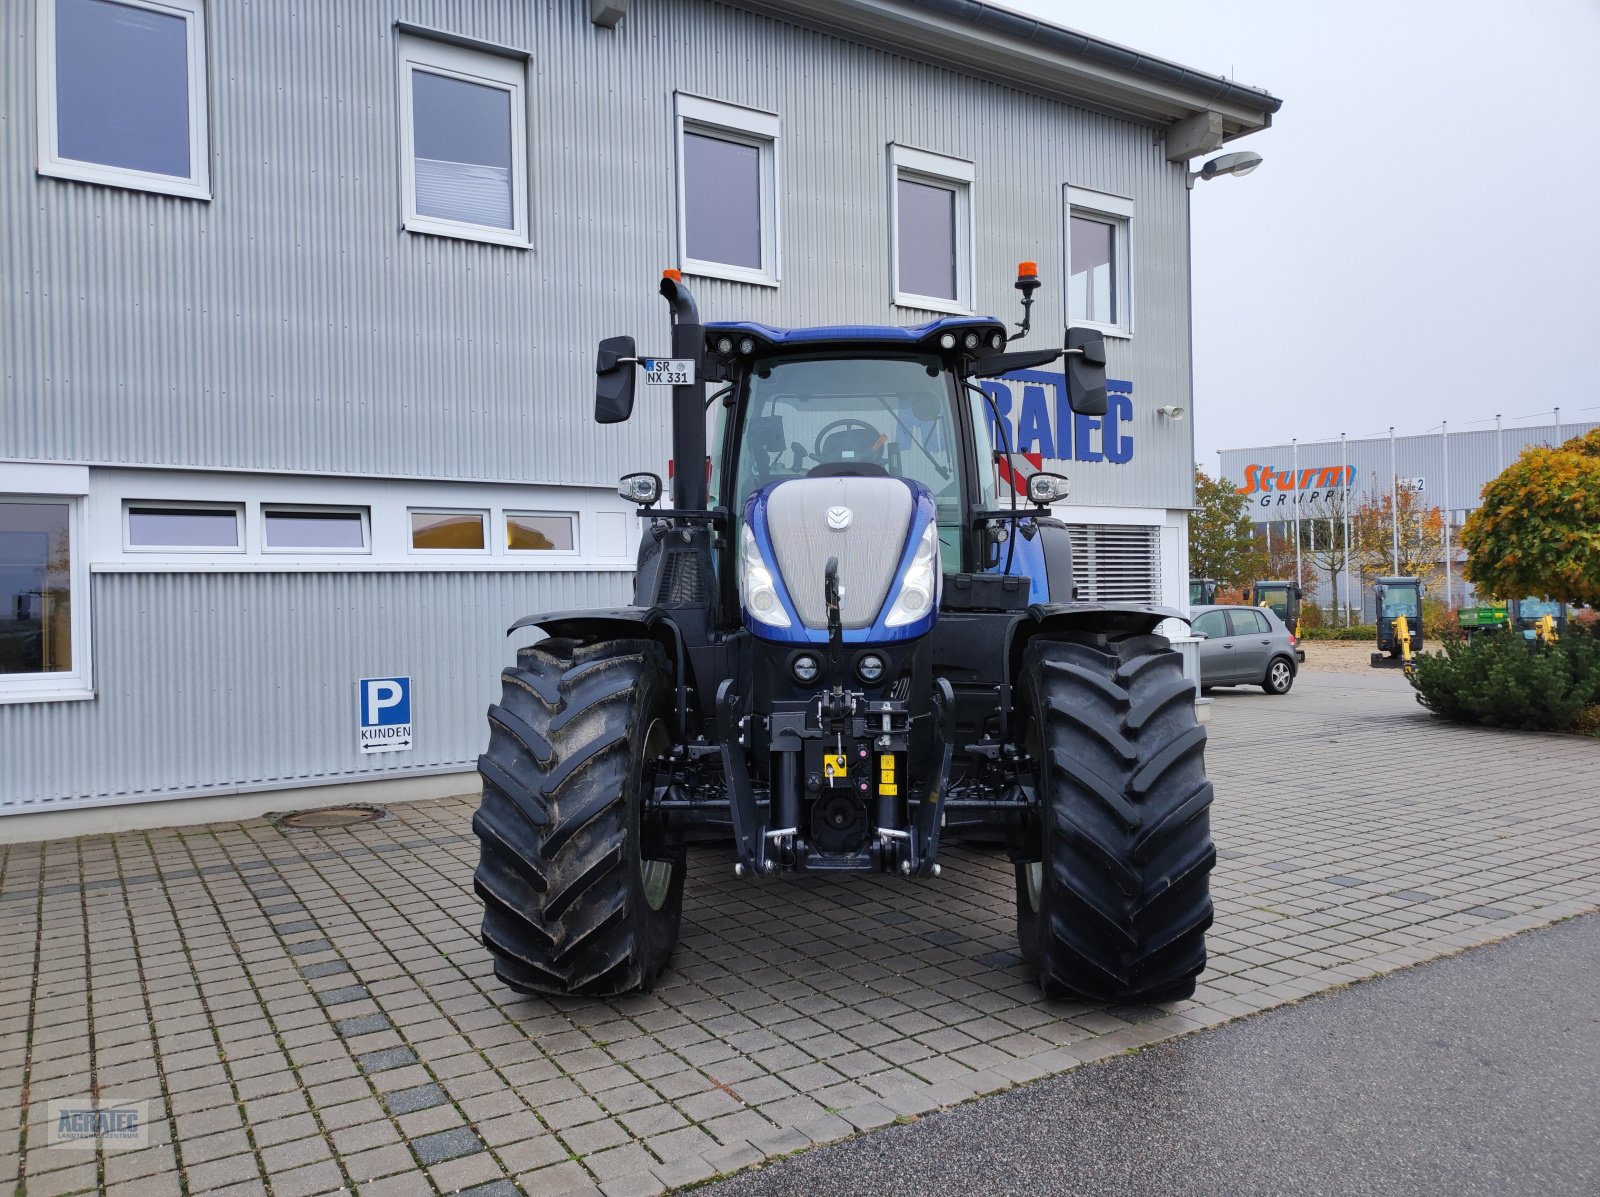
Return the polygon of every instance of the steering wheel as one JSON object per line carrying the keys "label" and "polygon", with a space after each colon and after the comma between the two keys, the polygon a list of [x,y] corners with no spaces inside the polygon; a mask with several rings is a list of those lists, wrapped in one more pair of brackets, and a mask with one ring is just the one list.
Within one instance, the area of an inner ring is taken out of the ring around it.
{"label": "steering wheel", "polygon": [[819,461],[823,460],[822,455],[823,442],[831,432],[837,430],[854,429],[858,428],[870,434],[876,439],[881,438],[880,430],[866,421],[858,418],[850,417],[836,420],[824,426],[818,433],[814,441],[812,456]]}

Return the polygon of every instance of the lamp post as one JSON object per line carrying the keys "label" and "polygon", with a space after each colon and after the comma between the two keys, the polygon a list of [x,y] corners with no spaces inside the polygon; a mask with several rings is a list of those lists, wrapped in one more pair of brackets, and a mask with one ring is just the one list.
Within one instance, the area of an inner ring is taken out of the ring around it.
{"label": "lamp post", "polygon": [[1395,433],[1394,425],[1389,427],[1389,434],[1391,465],[1391,514],[1392,536],[1392,576],[1399,576],[1398,485]]}
{"label": "lamp post", "polygon": [[1453,516],[1453,510],[1451,506],[1449,445],[1447,421],[1441,421],[1444,477],[1443,484],[1444,514],[1443,527],[1443,537],[1446,574],[1446,594],[1445,598],[1447,606],[1453,606],[1453,563],[1451,557],[1451,523]]}

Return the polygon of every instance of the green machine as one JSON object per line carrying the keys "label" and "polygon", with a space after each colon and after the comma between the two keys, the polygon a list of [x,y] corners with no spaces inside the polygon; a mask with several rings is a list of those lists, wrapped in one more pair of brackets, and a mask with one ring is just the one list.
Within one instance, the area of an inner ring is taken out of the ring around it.
{"label": "green machine", "polygon": [[1479,634],[1504,630],[1509,626],[1508,608],[1506,604],[1490,604],[1460,609],[1457,613],[1457,624],[1470,641]]}
{"label": "green machine", "polygon": [[1256,582],[1249,590],[1249,601],[1251,605],[1269,607],[1288,627],[1290,632],[1298,636],[1299,632],[1298,624],[1303,594],[1301,586],[1289,580],[1266,580]]}
{"label": "green machine", "polygon": [[1423,643],[1422,601],[1423,591],[1421,579],[1414,577],[1385,577],[1377,579],[1374,585],[1378,651],[1372,654],[1371,663],[1375,666],[1406,665],[1410,657],[1421,650]]}

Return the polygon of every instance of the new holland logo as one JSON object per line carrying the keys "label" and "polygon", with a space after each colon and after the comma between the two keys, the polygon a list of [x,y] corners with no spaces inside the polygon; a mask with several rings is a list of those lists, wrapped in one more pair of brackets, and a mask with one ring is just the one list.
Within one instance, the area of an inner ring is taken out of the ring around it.
{"label": "new holland logo", "polygon": [[827,521],[830,528],[837,531],[848,529],[852,519],[852,511],[848,507],[840,506],[830,507],[827,513]]}

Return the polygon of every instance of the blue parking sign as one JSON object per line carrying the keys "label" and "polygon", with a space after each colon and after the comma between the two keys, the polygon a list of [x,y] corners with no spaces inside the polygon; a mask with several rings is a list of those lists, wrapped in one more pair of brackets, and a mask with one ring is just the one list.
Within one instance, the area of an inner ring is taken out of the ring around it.
{"label": "blue parking sign", "polygon": [[413,746],[411,711],[411,679],[407,677],[362,679],[358,681],[359,729],[359,747],[363,754],[407,750]]}

